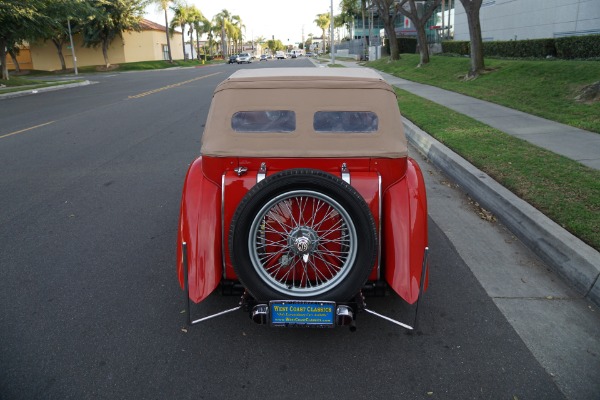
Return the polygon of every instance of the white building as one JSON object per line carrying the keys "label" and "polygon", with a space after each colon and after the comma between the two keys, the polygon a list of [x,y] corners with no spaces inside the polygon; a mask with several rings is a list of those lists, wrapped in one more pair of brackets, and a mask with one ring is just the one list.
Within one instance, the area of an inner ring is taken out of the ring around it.
{"label": "white building", "polygon": [[[600,0],[483,0],[480,12],[480,18],[483,41],[519,40],[549,38],[578,35],[600,34]],[[454,40],[470,40],[467,19],[462,3],[458,0],[455,5],[455,19]]]}

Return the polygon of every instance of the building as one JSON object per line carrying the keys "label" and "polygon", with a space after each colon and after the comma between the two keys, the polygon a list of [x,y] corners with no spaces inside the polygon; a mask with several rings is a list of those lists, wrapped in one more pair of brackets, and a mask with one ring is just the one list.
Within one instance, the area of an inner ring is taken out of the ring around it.
{"label": "building", "polygon": [[[483,41],[498,41],[549,38],[578,35],[600,34],[600,0],[483,0],[480,12],[480,19]],[[466,12],[458,0],[455,4],[455,40],[470,40]]]}
{"label": "building", "polygon": [[[350,37],[355,40],[360,39],[364,36],[368,38],[368,42],[372,45],[381,45],[381,36],[385,36],[383,20],[379,17],[377,9],[373,4],[366,12],[363,26],[362,14],[355,17],[352,26]],[[425,29],[427,38],[429,43],[439,42],[438,31],[442,24],[442,18],[441,7],[440,5],[427,23]],[[400,14],[396,16],[395,23],[395,32],[397,37],[416,37],[417,33],[415,27],[408,17]],[[424,3],[417,0],[416,5],[419,15],[423,12]],[[448,9],[445,9],[445,15],[448,15]],[[446,19],[445,26],[449,25]]]}
{"label": "building", "polygon": [[[124,32],[122,40],[119,36],[113,40],[108,51],[108,59],[111,64],[116,64],[140,61],[161,60],[168,60],[167,43],[164,26],[144,19],[141,23],[142,30],[140,32],[132,31]],[[31,56],[32,69],[51,71],[60,70],[61,66],[56,47],[51,41],[31,43],[29,47]],[[104,58],[100,47],[88,48],[83,46],[83,37],[77,33],[73,38],[78,67],[96,65],[104,65]],[[176,31],[170,39],[171,52],[173,60],[183,59],[182,33]],[[64,45],[63,54],[67,68],[74,68],[70,46]]]}

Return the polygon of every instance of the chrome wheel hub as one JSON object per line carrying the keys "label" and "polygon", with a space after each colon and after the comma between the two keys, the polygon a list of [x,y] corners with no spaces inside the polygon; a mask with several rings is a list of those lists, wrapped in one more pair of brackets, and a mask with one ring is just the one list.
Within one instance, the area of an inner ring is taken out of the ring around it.
{"label": "chrome wheel hub", "polygon": [[318,242],[318,237],[317,233],[313,230],[307,227],[301,226],[303,227],[297,227],[292,230],[289,235],[288,242],[289,247],[295,255],[301,256],[311,254],[317,246]]}

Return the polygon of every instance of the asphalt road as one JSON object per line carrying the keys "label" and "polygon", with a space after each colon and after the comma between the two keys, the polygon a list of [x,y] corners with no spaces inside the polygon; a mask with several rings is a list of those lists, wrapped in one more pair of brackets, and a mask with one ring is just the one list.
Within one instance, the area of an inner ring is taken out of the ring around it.
{"label": "asphalt road", "polygon": [[[369,315],[360,315],[356,333],[340,327],[332,330],[287,330],[255,325],[242,313],[232,313],[191,328],[185,328],[184,299],[175,276],[176,231],[182,184],[188,165],[199,153],[201,135],[214,87],[235,69],[311,65],[306,59],[95,76],[95,85],[4,100],[0,103],[0,387],[0,399],[155,399],[350,398],[391,399],[563,399],[565,391],[529,348],[437,223],[430,219],[430,287],[421,306],[420,330],[410,335],[393,324]],[[370,309],[410,321],[414,310],[396,297],[366,299]],[[236,306],[238,298],[215,294],[192,310],[199,316]]]}

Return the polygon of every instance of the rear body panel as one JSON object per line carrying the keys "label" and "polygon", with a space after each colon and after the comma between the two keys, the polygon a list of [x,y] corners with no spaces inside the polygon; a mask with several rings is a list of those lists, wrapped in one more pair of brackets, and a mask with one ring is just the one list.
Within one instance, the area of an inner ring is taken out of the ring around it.
{"label": "rear body panel", "polygon": [[[342,178],[342,165],[346,164],[352,186],[362,195],[374,218],[379,238],[379,253],[368,281],[385,280],[394,291],[410,304],[418,299],[424,248],[427,244],[427,213],[424,184],[420,170],[414,161],[406,158],[392,159],[388,158],[316,159],[279,158],[266,159],[262,158],[204,157],[196,160],[190,167],[186,179],[182,199],[178,240],[178,270],[180,285],[184,286],[182,243],[187,243],[190,299],[195,302],[200,302],[216,289],[221,279],[232,280],[238,279],[230,260],[228,237],[231,221],[238,205],[247,192],[257,183],[261,163],[266,167],[266,176],[283,170],[295,168],[310,168],[325,171]],[[244,173],[235,172],[237,167],[245,167]]]}

